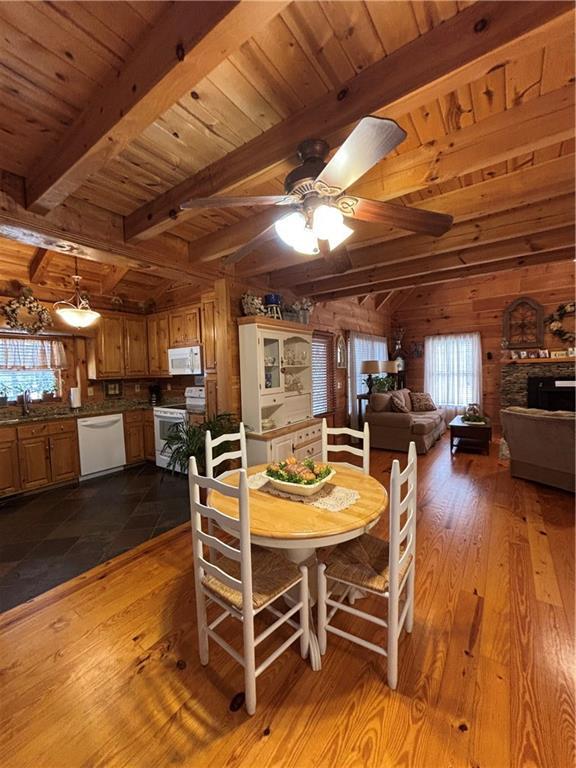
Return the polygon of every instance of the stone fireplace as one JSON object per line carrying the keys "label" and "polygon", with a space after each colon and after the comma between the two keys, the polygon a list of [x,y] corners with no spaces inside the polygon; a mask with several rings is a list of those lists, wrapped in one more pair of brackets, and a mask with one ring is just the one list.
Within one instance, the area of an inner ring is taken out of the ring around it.
{"label": "stone fireplace", "polygon": [[513,406],[543,408],[549,410],[574,410],[574,401],[575,391],[573,387],[555,386],[555,381],[574,381],[574,362],[559,362],[555,363],[503,364],[501,371],[500,400],[502,408]]}

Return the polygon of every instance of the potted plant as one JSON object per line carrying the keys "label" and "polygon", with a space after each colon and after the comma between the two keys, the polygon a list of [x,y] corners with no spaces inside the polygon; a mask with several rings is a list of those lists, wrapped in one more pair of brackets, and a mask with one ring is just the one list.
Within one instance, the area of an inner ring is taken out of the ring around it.
{"label": "potted plant", "polygon": [[[394,390],[396,385],[395,377],[390,375],[372,375],[372,392],[386,392]],[[368,387],[368,379],[363,379],[363,383]]]}
{"label": "potted plant", "polygon": [[[192,456],[196,458],[199,474],[205,474],[205,442],[206,432],[210,431],[213,438],[229,433],[237,432],[239,428],[239,422],[235,415],[228,413],[222,413],[199,424],[178,423],[172,426],[164,444],[163,453],[169,456],[167,468],[174,472],[179,471],[187,474],[189,461]],[[228,444],[224,443],[214,449],[214,455],[218,456],[228,451]]]}

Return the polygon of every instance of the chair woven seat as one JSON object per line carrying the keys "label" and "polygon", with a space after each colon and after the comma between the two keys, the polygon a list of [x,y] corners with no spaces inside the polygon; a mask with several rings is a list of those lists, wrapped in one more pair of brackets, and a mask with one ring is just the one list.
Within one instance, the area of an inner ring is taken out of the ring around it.
{"label": "chair woven seat", "polygon": [[[389,542],[377,538],[368,534],[364,535],[358,538],[337,546],[326,558],[326,575],[350,583],[359,588],[365,588],[380,593],[387,593],[389,586]],[[406,558],[400,570],[400,583],[412,561],[411,556]]]}
{"label": "chair woven seat", "polygon": [[[252,547],[252,578],[253,606],[255,611],[268,603],[291,586],[299,581],[301,576],[298,566],[285,558],[259,547]],[[229,587],[210,575],[205,573],[203,583],[205,587],[237,610],[242,611],[242,593]],[[221,556],[213,564],[224,570],[232,577],[240,579],[240,563]]]}

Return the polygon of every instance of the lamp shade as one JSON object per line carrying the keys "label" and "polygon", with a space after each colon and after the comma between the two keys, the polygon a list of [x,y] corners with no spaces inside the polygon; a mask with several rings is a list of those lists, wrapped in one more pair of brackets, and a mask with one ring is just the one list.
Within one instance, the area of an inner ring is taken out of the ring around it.
{"label": "lamp shade", "polygon": [[397,374],[399,370],[398,363],[396,360],[389,360],[382,363],[381,372],[388,374]]}
{"label": "lamp shade", "polygon": [[361,373],[364,374],[372,374],[372,375],[381,373],[382,369],[382,362],[375,360],[368,360],[366,361],[362,361],[361,368]]}

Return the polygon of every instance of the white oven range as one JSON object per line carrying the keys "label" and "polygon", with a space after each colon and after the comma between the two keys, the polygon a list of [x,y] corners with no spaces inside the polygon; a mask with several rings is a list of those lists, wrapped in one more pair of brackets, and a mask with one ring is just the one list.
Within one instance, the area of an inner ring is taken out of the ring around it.
{"label": "white oven range", "polygon": [[181,404],[154,407],[154,427],[155,443],[156,465],[165,468],[168,464],[169,456],[163,452],[166,439],[171,428],[174,424],[188,422],[192,416],[205,417],[205,392],[204,387],[190,387],[185,390],[186,402]]}

